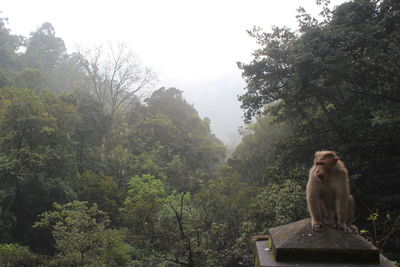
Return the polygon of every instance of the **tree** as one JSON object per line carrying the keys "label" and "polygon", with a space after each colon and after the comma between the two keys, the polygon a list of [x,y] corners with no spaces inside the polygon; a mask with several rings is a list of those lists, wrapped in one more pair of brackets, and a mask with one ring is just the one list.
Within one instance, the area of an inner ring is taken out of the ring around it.
{"label": "tree", "polygon": [[81,175],[86,170],[87,170],[97,173],[104,171],[105,159],[103,148],[104,142],[109,120],[106,114],[104,114],[102,107],[94,98],[82,93],[78,92],[71,95],[71,102],[76,104],[78,114],[81,119],[79,127],[77,128],[76,135],[74,138],[77,142],[76,155],[77,153],[77,167]]}
{"label": "tree", "polygon": [[1,206],[1,216],[10,216],[9,219],[1,218],[6,224],[13,240],[25,243],[29,242],[36,243],[40,248],[40,238],[33,233],[31,227],[38,214],[49,208],[52,202],[57,201],[63,202],[72,200],[76,195],[72,190],[72,185],[76,177],[73,154],[74,148],[71,138],[78,119],[73,106],[62,101],[49,91],[44,90],[40,94],[33,89],[5,87],[0,89],[0,182],[2,186],[1,194],[3,202]]}
{"label": "tree", "polygon": [[200,192],[196,193],[193,197],[193,206],[197,209],[198,217],[196,227],[198,229],[201,242],[200,246],[195,249],[200,251],[206,266],[229,266],[236,265],[239,260],[243,257],[242,251],[238,253],[234,248],[236,239],[241,235],[240,228],[241,224],[245,219],[258,188],[254,185],[243,182],[233,168],[228,165],[223,165],[219,177],[212,179],[202,187]]}
{"label": "tree", "polygon": [[243,255],[251,253],[251,248],[249,240],[256,234],[267,234],[269,229],[273,227],[289,223],[297,220],[302,219],[308,215],[306,205],[304,187],[297,182],[288,179],[282,183],[278,184],[270,183],[268,187],[262,188],[252,200],[251,204],[248,207],[247,213],[241,224],[239,231],[240,235],[236,240],[234,247],[236,254]]}
{"label": "tree", "polygon": [[150,86],[155,77],[154,73],[149,68],[143,67],[135,55],[125,45],[119,44],[115,47],[111,46],[108,52],[104,52],[100,46],[91,50],[82,50],[78,52],[80,63],[86,74],[90,77],[91,83],[91,92],[102,105],[107,114],[114,116],[115,113],[124,111],[129,105],[132,100],[135,100],[134,96],[141,90]]}
{"label": "tree", "polygon": [[7,71],[13,70],[20,66],[20,61],[17,56],[17,52],[20,47],[24,45],[25,40],[22,36],[16,35],[11,34],[7,26],[8,19],[0,17],[0,69]]}
{"label": "tree", "polygon": [[64,42],[61,38],[55,36],[55,31],[53,26],[48,22],[41,25],[35,32],[31,33],[30,37],[27,41],[26,51],[24,55],[26,63],[29,67],[36,68],[45,72],[52,70],[59,61],[62,55],[66,52],[66,48]]}
{"label": "tree", "polygon": [[46,86],[52,90],[58,93],[73,92],[81,91],[81,94],[88,88],[90,87],[90,79],[82,69],[79,60],[79,56],[75,53],[70,54],[62,54],[57,63],[49,72],[46,72]]}
{"label": "tree", "polygon": [[[211,132],[208,118],[202,120],[195,109],[182,98],[182,91],[175,88],[161,88],[158,90],[154,91],[150,98],[145,100],[149,109],[150,113],[163,118],[162,128],[166,128],[167,131],[159,129],[153,133],[157,134],[156,138],[162,142],[161,144],[167,144],[171,148],[174,155],[179,155],[179,160],[182,161],[187,169],[187,174],[184,178],[187,186],[181,189],[182,183],[178,182],[174,184],[175,188],[180,189],[183,191],[187,190],[194,191],[198,189],[199,182],[210,179],[212,175],[217,173],[218,168],[225,158],[225,148],[222,142],[215,137]],[[178,180],[174,175],[166,175]],[[175,164],[177,159],[175,156]]]}
{"label": "tree", "polygon": [[44,88],[44,85],[45,79],[43,75],[39,70],[35,69],[27,68],[25,68],[21,70],[20,71],[13,74],[13,85],[19,88],[29,88],[40,89]]}
{"label": "tree", "polygon": [[242,141],[236,148],[233,154],[228,160],[228,164],[238,173],[242,180],[254,185],[256,184],[264,186],[275,180],[277,176],[280,176],[281,172],[274,167],[278,157],[275,152],[275,147],[277,143],[292,133],[293,129],[288,123],[282,122],[275,122],[273,118],[265,116],[259,118],[254,122],[246,125],[245,127],[241,129]]}
{"label": "tree", "polygon": [[[92,264],[110,264],[110,260],[115,260],[120,264],[127,264],[130,260],[128,255],[129,251],[129,247],[124,242],[120,232],[108,228],[109,222],[108,218],[105,213],[97,209],[96,203],[90,207],[84,202],[75,201],[64,205],[56,203],[52,206],[54,210],[43,213],[40,220],[35,225],[35,227],[43,227],[51,229],[52,234],[55,241],[55,246],[59,253],[53,261],[58,264],[65,264],[65,266],[77,265],[78,266],[92,266]],[[110,253],[115,252],[115,254]]]}
{"label": "tree", "polygon": [[117,222],[119,218],[119,211],[118,209],[121,204],[121,195],[118,189],[118,187],[114,179],[111,177],[100,174],[97,174],[87,170],[83,173],[78,181],[76,191],[79,201],[86,201],[91,204],[96,204],[100,209],[108,214],[112,220],[112,221]]}
{"label": "tree", "polygon": [[128,227],[130,234],[131,244],[135,247],[136,253],[136,257],[140,260],[145,261],[153,256],[154,256],[154,243],[157,242],[158,236],[155,231],[155,223],[164,201],[165,195],[165,190],[163,182],[150,175],[144,174],[144,175],[132,177],[124,204],[121,213],[123,216],[124,225]]}
{"label": "tree", "polygon": [[156,246],[159,254],[158,255],[161,259],[184,266],[193,267],[200,263],[195,254],[195,233],[199,230],[195,227],[196,216],[196,212],[190,201],[191,197],[189,193],[182,193],[178,194],[174,192],[165,199],[163,208],[160,212],[156,227],[159,238],[156,242]]}

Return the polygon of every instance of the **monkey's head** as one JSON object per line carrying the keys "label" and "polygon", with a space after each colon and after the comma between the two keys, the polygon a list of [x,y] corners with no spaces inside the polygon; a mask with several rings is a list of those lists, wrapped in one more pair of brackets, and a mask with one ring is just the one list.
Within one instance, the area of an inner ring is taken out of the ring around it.
{"label": "monkey's head", "polygon": [[336,165],[339,159],[335,151],[317,151],[315,155],[314,162],[315,168],[315,174],[319,181],[323,181],[331,172],[332,170]]}

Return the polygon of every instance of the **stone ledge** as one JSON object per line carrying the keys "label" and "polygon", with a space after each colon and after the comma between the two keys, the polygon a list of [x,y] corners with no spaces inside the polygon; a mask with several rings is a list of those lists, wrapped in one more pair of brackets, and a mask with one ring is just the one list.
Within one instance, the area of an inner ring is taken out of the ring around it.
{"label": "stone ledge", "polygon": [[396,267],[395,264],[386,258],[380,254],[380,264],[373,264],[339,263],[329,263],[323,262],[303,263],[281,262],[277,262],[274,258],[272,249],[268,248],[268,240],[254,241],[255,251],[254,267],[319,267],[323,266],[330,267]]}
{"label": "stone ledge", "polygon": [[379,264],[380,259],[379,250],[358,234],[348,234],[338,229],[333,229],[328,227],[323,228],[321,232],[312,231],[310,225],[310,219],[305,219],[293,223],[277,227],[270,229],[270,234],[272,241],[272,250],[276,261],[281,262],[319,262],[342,263],[362,263]]}

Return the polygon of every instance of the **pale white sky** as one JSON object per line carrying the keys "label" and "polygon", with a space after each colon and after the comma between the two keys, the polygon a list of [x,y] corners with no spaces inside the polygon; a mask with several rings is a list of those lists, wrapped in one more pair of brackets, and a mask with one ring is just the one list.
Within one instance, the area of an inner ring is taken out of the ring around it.
{"label": "pale white sky", "polygon": [[[245,84],[241,78],[241,74],[236,65],[237,61],[250,62],[252,50],[258,47],[245,31],[259,25],[267,31],[274,25],[296,28],[296,9],[301,5],[314,14],[319,10],[314,0],[161,0],[116,0],[112,1],[98,0],[1,0],[0,16],[9,18],[9,26],[13,33],[27,36],[44,22],[49,22],[54,26],[57,36],[62,38],[66,44],[69,52],[73,52],[78,45],[89,46],[103,44],[109,42],[125,42],[139,56],[143,64],[150,67],[157,73],[159,82],[156,89],[162,86],[175,87],[184,91],[184,98],[198,110],[201,117],[210,117],[213,132],[224,142],[229,143],[232,135],[242,123],[242,112],[236,95],[242,94]],[[345,0],[332,0],[332,6],[339,4]]]}

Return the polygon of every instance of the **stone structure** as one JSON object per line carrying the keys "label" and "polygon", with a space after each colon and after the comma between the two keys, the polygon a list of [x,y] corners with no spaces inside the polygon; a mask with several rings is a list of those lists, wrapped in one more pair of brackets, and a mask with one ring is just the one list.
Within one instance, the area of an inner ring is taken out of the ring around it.
{"label": "stone structure", "polygon": [[277,227],[270,229],[270,236],[263,239],[259,237],[255,242],[255,267],[305,266],[322,266],[353,267],[357,266],[372,267],[396,267],[393,263],[379,253],[378,249],[371,244],[358,234],[348,234],[341,230],[324,227],[321,232],[312,231],[310,225],[310,219],[305,219],[290,224]]}

